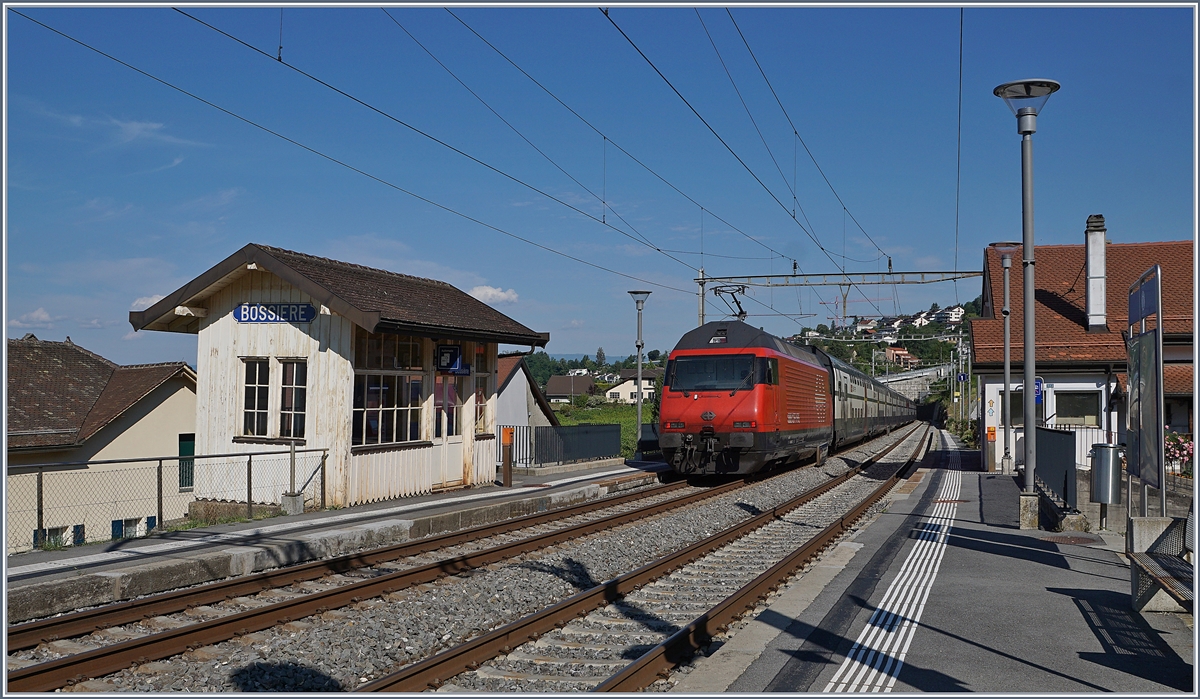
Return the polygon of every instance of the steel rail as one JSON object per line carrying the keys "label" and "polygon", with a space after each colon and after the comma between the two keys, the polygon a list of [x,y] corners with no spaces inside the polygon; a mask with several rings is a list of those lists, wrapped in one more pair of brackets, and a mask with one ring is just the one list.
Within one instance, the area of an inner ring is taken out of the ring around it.
{"label": "steel rail", "polygon": [[685,548],[563,600],[543,610],[388,675],[358,687],[353,691],[374,692],[419,692],[438,687],[447,680],[461,673],[478,668],[482,663],[565,625],[572,619],[584,616],[602,605],[610,603],[696,559],[721,548],[849,480],[899,446],[919,428],[915,427],[908,434],[865,461],[859,466],[810,490],[791,500]]}
{"label": "steel rail", "polygon": [[[416,567],[207,621],[122,642],[9,672],[7,691],[50,691],[87,679],[103,676],[131,666],[173,656],[190,650],[261,630],[463,572],[700,501],[744,487],[746,480],[738,480],[707,490],[672,499],[637,510]],[[547,513],[563,517],[563,509]]]}
{"label": "steel rail", "polygon": [[199,587],[187,588],[41,620],[11,626],[7,631],[7,645],[9,653],[35,647],[41,643],[84,635],[106,628],[140,621],[146,618],[180,612],[192,607],[216,603],[224,600],[320,578],[328,574],[345,572],[472,541],[624,504],[628,502],[664,494],[686,487],[686,483],[678,482],[650,489],[566,507],[553,509],[499,522],[376,549],[220,581]]}
{"label": "steel rail", "polygon": [[597,692],[632,692],[641,690],[669,674],[670,670],[711,640],[712,636],[727,629],[732,623],[767,597],[769,593],[788,580],[794,572],[830,545],[891,490],[915,461],[921,449],[919,443],[909,460],[867,498],[842,517],[830,524],[806,544],[792,553],[736,592],[593,689]]}

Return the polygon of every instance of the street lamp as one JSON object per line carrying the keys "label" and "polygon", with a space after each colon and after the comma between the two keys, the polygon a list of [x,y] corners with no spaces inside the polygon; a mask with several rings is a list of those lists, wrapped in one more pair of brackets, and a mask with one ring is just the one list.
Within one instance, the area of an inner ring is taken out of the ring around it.
{"label": "street lamp", "polygon": [[1001,84],[992,93],[1004,100],[1017,118],[1017,129],[1022,138],[1022,213],[1024,289],[1023,293],[1024,317],[1023,383],[1025,484],[1024,489],[1027,494],[1035,493],[1036,406],[1035,399],[1035,335],[1034,232],[1032,135],[1036,130],[1036,117],[1050,96],[1061,87],[1057,81],[1045,79],[1028,79]]}
{"label": "street lamp", "polygon": [[642,335],[642,313],[645,301],[652,292],[635,290],[628,292],[635,302],[637,310],[637,340],[636,344],[637,354],[636,402],[637,408],[637,423],[635,453],[635,458],[640,458],[640,448],[642,436],[642,415],[643,395],[642,372],[642,350],[644,346]]}
{"label": "street lamp", "polygon": [[1003,305],[1002,310],[1004,333],[1004,386],[1001,416],[1001,425],[1004,432],[1004,452],[1001,462],[1001,473],[1010,476],[1013,472],[1011,449],[1011,365],[1010,324],[1010,283],[1011,251],[1020,243],[1012,242],[992,243],[1001,253],[1001,262],[1003,270]]}

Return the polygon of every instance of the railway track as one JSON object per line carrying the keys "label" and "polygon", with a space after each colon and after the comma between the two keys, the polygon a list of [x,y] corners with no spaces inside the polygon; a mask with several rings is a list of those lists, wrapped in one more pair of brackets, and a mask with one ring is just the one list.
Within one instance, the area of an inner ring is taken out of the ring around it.
{"label": "railway track", "polygon": [[[669,496],[688,487],[681,483],[527,517],[403,545],[168,594],[61,617],[57,627],[45,621],[10,628],[10,649],[44,642],[55,634],[60,638],[96,631],[105,626],[135,623],[142,626],[132,632],[113,627],[89,637],[88,641],[103,642],[101,636],[118,642],[27,667],[9,670],[9,691],[47,691],[136,666],[163,665],[155,661],[192,650],[187,656],[202,657],[204,650],[221,641],[237,638],[253,640],[265,629],[282,625],[296,626],[300,619],[317,614],[326,619],[340,607],[351,606],[361,608],[380,596],[392,601],[405,596],[403,590],[461,573],[480,569],[544,548],[737,490],[747,485],[740,481],[679,497]],[[537,527],[549,527],[551,522],[568,517],[582,517],[605,508],[627,508],[617,515],[480,549],[477,542]],[[396,570],[397,560],[451,546],[474,545],[477,550]],[[659,499],[653,507],[633,509],[638,499]],[[247,596],[253,593],[269,597],[294,597],[268,602]],[[165,615],[188,616],[189,625]],[[159,627],[155,634],[142,630],[146,625]]]}
{"label": "railway track", "polygon": [[892,473],[881,483],[870,483],[862,468],[851,471],[780,506],[661,559],[578,594],[544,610],[361,687],[357,691],[423,691],[453,682],[456,689],[485,692],[636,691],[653,683],[755,605],[805,563],[828,546],[892,488],[922,450],[928,432],[900,440],[875,458],[876,462],[901,444],[914,443],[911,455],[900,464],[890,464]]}

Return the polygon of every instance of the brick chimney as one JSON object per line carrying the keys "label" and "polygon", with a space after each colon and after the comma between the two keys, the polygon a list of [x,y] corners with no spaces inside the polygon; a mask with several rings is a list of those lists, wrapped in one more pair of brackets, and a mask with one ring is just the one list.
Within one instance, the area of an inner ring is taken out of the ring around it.
{"label": "brick chimney", "polygon": [[1106,229],[1103,215],[1095,214],[1088,217],[1085,231],[1086,245],[1086,273],[1087,277],[1086,302],[1087,328],[1089,332],[1106,332]]}

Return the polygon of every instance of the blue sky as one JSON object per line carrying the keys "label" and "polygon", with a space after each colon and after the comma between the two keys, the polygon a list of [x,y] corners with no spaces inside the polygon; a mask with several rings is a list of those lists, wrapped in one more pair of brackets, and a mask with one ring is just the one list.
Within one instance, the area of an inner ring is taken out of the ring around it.
{"label": "blue sky", "polygon": [[[696,321],[695,270],[703,264],[709,276],[783,273],[795,262],[804,272],[886,271],[886,261],[849,216],[857,221],[900,271],[954,269],[979,269],[988,242],[1020,239],[1020,141],[1012,114],[990,91],[1001,82],[1028,77],[1054,78],[1064,85],[1043,110],[1034,139],[1037,243],[1081,243],[1087,215],[1103,213],[1113,242],[1185,239],[1195,236],[1195,16],[1190,8],[966,8],[963,23],[961,174],[956,245],[959,48],[959,8],[735,8],[732,14],[804,142],[846,205],[847,215],[806,154],[724,9],[612,7],[609,14],[781,203],[772,198],[596,8],[457,8],[454,13],[590,123],[588,127],[440,8],[284,8],[282,60],[555,198],[522,186],[275,61],[281,37],[279,8],[186,8],[188,12],[270,55],[264,56],[168,8],[14,8],[66,34],[312,149],[486,224],[636,279],[623,277],[547,252],[386,186],[199,102],[6,10],[6,323],[8,335],[72,340],[120,363],[195,360],[195,336],[131,331],[126,314],[170,292],[251,241],[451,282],[551,338],[550,353],[633,353],[636,314],[627,289],[653,289],[644,313],[647,348],[669,349]],[[826,321],[835,290],[760,290],[745,305],[754,323],[782,335]],[[851,292],[851,313],[906,313],[976,297],[980,284],[941,285]],[[548,162],[451,76],[412,36],[554,162]],[[833,257],[832,262],[791,217],[793,181],[802,223]],[[684,265],[633,240],[641,236],[668,251]],[[724,70],[728,69],[760,130],[761,139]],[[726,307],[709,297],[709,319],[720,317]],[[614,143],[654,170],[667,184],[618,151]]]}

